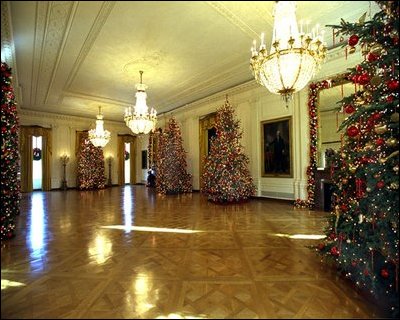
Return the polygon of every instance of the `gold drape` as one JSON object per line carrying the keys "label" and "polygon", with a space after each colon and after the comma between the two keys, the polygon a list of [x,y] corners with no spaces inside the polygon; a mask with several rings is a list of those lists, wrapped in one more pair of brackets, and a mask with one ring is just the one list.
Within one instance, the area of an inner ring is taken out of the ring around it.
{"label": "gold drape", "polygon": [[33,188],[32,181],[33,152],[32,147],[32,136],[42,136],[43,141],[42,146],[42,190],[47,191],[51,190],[51,171],[52,149],[52,132],[51,128],[45,128],[38,126],[21,126],[20,130],[21,134],[20,133],[21,173],[21,192],[31,192]]}
{"label": "gold drape", "polygon": [[117,141],[118,149],[117,155],[118,159],[117,158],[118,168],[118,185],[125,185],[125,153],[124,155],[125,147],[125,143],[130,143],[130,173],[131,171],[130,179],[130,183],[132,184],[136,183],[136,144],[136,137],[131,135],[118,135]]}
{"label": "gold drape", "polygon": [[213,128],[215,126],[216,114],[217,113],[212,113],[204,117],[199,120],[199,138],[200,152],[199,171],[199,175],[200,189],[203,185],[202,176],[204,168],[204,161],[207,155],[209,147],[208,134],[208,130]]}

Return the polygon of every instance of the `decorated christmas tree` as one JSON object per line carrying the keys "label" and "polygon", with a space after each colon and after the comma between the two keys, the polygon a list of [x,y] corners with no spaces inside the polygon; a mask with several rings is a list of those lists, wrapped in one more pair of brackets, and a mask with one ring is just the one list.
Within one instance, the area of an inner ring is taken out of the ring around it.
{"label": "decorated christmas tree", "polygon": [[93,189],[101,189],[105,187],[105,182],[106,182],[104,161],[103,150],[99,147],[95,147],[87,138],[82,141],[78,158],[78,188],[82,190]]}
{"label": "decorated christmas tree", "polygon": [[15,217],[19,214],[21,193],[20,190],[20,181],[18,176],[20,156],[19,151],[19,119],[17,113],[16,105],[13,87],[11,83],[11,69],[7,64],[2,62],[1,65],[1,83],[2,87],[1,116],[1,161],[0,165],[1,169],[1,233],[1,240],[12,238],[15,234]]}
{"label": "decorated christmas tree", "polygon": [[249,159],[243,152],[243,148],[240,143],[242,132],[240,129],[240,122],[234,118],[234,110],[226,98],[225,104],[217,110],[215,125],[216,131],[216,136],[212,137],[210,142],[211,146],[209,155],[205,159],[204,169],[202,177],[203,185],[200,192],[207,194],[209,200],[214,202],[221,203],[238,202],[247,199],[255,194],[255,187],[248,167]]}
{"label": "decorated christmas tree", "polygon": [[340,127],[344,135],[341,149],[335,159],[336,163],[333,171],[334,189],[334,209],[330,216],[326,239],[315,248],[318,252],[334,262],[342,273],[354,282],[361,292],[365,292],[394,317],[398,316],[399,264],[399,159],[398,153],[399,117],[399,2],[390,1],[378,2],[382,10],[374,16],[372,20],[365,22],[362,17],[357,23],[341,22],[341,25],[333,26],[337,33],[348,38],[347,51],[352,52],[361,49],[365,58],[363,62],[350,69],[348,79],[355,83],[355,93],[340,100],[342,110],[347,117]]}
{"label": "decorated christmas tree", "polygon": [[183,140],[182,140],[180,128],[175,119],[171,118],[168,123],[168,128],[163,133],[159,134],[156,167],[156,189],[157,193],[166,194],[187,193],[192,192],[191,175],[186,172],[187,163],[186,162],[186,153],[183,147]]}

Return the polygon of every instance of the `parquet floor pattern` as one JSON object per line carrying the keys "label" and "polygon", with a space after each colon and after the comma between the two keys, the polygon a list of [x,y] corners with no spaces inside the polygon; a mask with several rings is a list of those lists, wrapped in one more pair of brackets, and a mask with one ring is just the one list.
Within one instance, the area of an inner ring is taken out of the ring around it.
{"label": "parquet floor pattern", "polygon": [[111,318],[285,318],[378,318],[377,309],[359,296],[306,246],[319,241],[315,240],[289,238],[290,235],[323,235],[326,213],[294,209],[291,203],[277,200],[253,199],[245,203],[226,205],[218,205],[208,202],[205,196],[199,193],[165,196],[156,195],[154,191],[143,186],[125,186],[96,191],[67,191],[37,192],[23,195],[21,215],[17,219],[17,235],[14,239],[4,242],[1,249],[1,318],[86,318],[102,319]]}

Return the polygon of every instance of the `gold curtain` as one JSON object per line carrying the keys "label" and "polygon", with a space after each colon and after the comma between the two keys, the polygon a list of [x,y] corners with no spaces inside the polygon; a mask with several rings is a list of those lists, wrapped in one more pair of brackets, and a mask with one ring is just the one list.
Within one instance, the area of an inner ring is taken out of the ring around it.
{"label": "gold curtain", "polygon": [[210,114],[205,116],[199,120],[199,139],[200,139],[199,143],[200,147],[199,176],[200,188],[201,188],[203,184],[202,177],[204,166],[204,162],[205,158],[208,154],[209,145],[208,136],[208,130],[212,129],[215,125],[216,115],[216,113],[212,113]]}
{"label": "gold curtain", "polygon": [[42,146],[42,190],[47,191],[51,190],[51,172],[52,150],[52,132],[51,128],[45,128],[38,126],[21,126],[20,132],[21,132],[20,136],[21,170],[21,192],[30,192],[33,190],[32,179],[32,164],[33,160],[32,137],[35,136],[42,136],[43,141]]}
{"label": "gold curtain", "polygon": [[130,148],[130,173],[131,171],[130,179],[130,183],[132,184],[136,183],[136,144],[136,137],[131,135],[118,135],[117,141],[118,147],[117,157],[118,157],[117,161],[118,165],[118,185],[125,185],[125,153],[124,155],[125,147],[125,143],[131,143]]}

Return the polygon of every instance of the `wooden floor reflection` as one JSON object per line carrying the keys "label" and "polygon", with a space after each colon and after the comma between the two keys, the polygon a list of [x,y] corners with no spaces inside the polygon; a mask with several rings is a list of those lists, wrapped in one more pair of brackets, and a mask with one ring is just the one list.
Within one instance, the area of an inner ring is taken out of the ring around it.
{"label": "wooden floor reflection", "polygon": [[369,318],[378,317],[373,306],[369,305],[339,278],[306,246],[319,240],[289,238],[288,235],[321,235],[325,222],[325,213],[294,209],[289,202],[261,199],[254,199],[246,203],[231,205],[215,205],[198,193],[182,195],[160,196],[144,186],[126,186],[97,191],[67,191],[37,192],[22,195],[22,212],[17,221],[17,237],[4,243],[1,250],[2,289],[1,298],[1,318],[168,318]]}

